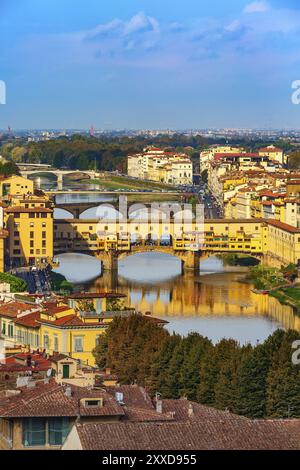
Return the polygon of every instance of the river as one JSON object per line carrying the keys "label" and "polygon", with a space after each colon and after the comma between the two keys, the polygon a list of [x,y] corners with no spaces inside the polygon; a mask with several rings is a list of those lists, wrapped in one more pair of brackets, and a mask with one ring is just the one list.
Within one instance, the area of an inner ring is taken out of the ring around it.
{"label": "river", "polygon": [[165,254],[155,253],[142,253],[133,255],[120,261],[118,275],[116,279],[106,271],[102,276],[100,261],[86,255],[70,253],[57,256],[61,266],[56,271],[65,275],[67,279],[75,283],[77,289],[95,292],[115,290],[126,295],[126,304],[144,313],[149,311],[154,316],[165,319],[169,322],[166,328],[170,331],[185,335],[192,331],[196,331],[216,342],[223,338],[234,338],[242,344],[250,343],[255,344],[263,341],[278,328],[293,328],[300,331],[300,320],[288,306],[282,306],[276,299],[263,295],[252,293],[251,285],[241,282],[245,273],[230,272],[218,258],[212,257],[201,263],[199,275],[181,273],[180,262],[175,258]]}
{"label": "river", "polygon": [[[214,256],[200,263],[200,274],[181,274],[181,262],[172,256],[160,253],[141,253],[130,256],[119,262],[118,274],[115,278],[109,273],[101,273],[101,263],[91,256],[71,253],[66,253],[56,257],[60,264],[56,271],[62,274],[75,285],[76,289],[94,292],[116,290],[126,295],[126,304],[144,313],[149,312],[154,316],[165,319],[169,322],[166,328],[170,331],[185,335],[193,330],[211,339],[214,343],[223,338],[234,338],[242,344],[250,343],[255,344],[263,341],[278,328],[292,328],[300,331],[300,318],[294,314],[290,307],[281,305],[276,299],[265,295],[259,295],[252,292],[252,286],[242,282],[245,273],[233,272]],[[83,201],[85,197],[100,198],[98,203],[111,200],[110,196],[72,194],[58,197]],[[93,189],[90,184],[66,183],[66,189]],[[42,189],[50,189],[51,184],[46,177],[40,180]],[[81,215],[82,218],[95,217],[95,209],[90,209]],[[54,211],[56,218],[71,216],[58,209]]]}

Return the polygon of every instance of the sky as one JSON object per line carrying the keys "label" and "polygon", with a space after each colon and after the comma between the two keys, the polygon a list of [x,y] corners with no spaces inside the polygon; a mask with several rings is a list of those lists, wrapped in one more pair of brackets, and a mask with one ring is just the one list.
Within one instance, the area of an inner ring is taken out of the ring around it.
{"label": "sky", "polygon": [[209,0],[0,0],[0,79],[6,83],[6,104],[0,104],[0,129],[10,125],[13,129],[46,128],[72,128],[133,129],[241,128],[300,128],[300,105],[292,104],[292,82],[300,79],[300,0]]}

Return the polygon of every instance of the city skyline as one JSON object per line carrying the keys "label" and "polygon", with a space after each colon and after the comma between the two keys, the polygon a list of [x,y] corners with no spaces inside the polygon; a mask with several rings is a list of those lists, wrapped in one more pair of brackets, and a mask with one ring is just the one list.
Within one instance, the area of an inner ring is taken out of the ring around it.
{"label": "city skyline", "polygon": [[0,128],[26,129],[31,128],[88,128],[93,124],[95,128],[117,129],[259,128],[266,129],[297,128],[300,114],[300,107],[292,104],[292,82],[300,78],[299,47],[300,8],[296,1],[271,0],[267,1],[231,0],[225,3],[215,0],[209,3],[190,0],[183,5],[181,1],[150,2],[130,0],[121,9],[118,1],[104,2],[100,10],[98,1],[92,0],[87,7],[84,1],[71,2],[45,1],[42,6],[35,0],[28,0],[25,5],[16,0],[1,3],[0,38],[2,46],[0,52],[1,64],[0,79],[6,83],[7,91],[6,105],[0,107]]}

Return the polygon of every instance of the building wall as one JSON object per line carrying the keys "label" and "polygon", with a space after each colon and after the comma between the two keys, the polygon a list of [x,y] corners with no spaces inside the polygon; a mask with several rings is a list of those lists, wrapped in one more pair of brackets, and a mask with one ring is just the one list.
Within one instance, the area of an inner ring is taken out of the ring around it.
{"label": "building wall", "polygon": [[43,261],[52,260],[53,256],[53,211],[45,212],[39,212],[37,208],[35,212],[28,212],[28,209],[24,209],[24,212],[7,212],[6,217],[6,226],[9,232],[8,247],[8,254],[11,265],[29,265],[38,264]]}
{"label": "building wall", "polygon": [[33,181],[23,177],[14,175],[4,180],[0,181],[0,193],[1,197],[8,195],[22,195],[33,194],[34,190],[34,183]]}

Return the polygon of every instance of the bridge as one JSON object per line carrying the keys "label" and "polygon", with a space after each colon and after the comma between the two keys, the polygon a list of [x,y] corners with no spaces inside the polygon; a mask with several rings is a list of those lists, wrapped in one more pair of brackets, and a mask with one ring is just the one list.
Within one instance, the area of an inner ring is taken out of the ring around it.
{"label": "bridge", "polygon": [[[132,200],[130,201],[130,205],[127,209],[127,200],[123,197],[128,195],[125,193],[121,196],[117,197],[116,193],[111,193],[112,197],[110,201],[102,201],[92,198],[82,202],[55,202],[55,208],[69,212],[73,217],[78,219],[86,210],[99,207],[101,214],[106,211],[106,212],[113,211],[116,215],[120,212],[125,213],[129,216],[134,212],[141,210],[151,210],[149,209],[157,210],[166,215],[169,214],[173,218],[174,213],[182,211],[185,205],[175,200],[172,202],[155,203],[151,202],[142,202],[138,199],[146,193],[128,193]],[[125,212],[122,208],[124,203],[126,205]],[[162,193],[158,193],[160,197]],[[138,198],[135,202],[134,198]],[[109,193],[103,193],[106,195]]]}
{"label": "bridge", "polygon": [[20,175],[26,178],[31,176],[46,175],[52,175],[56,176],[58,188],[62,189],[63,185],[63,178],[67,176],[74,175],[86,177],[93,179],[99,176],[98,172],[91,170],[83,170],[85,171],[77,170],[60,170],[52,168],[47,166],[41,165],[40,167],[32,169],[20,169]]}
{"label": "bridge", "polygon": [[[225,221],[220,219],[204,221],[204,225],[192,219],[184,223],[174,217],[169,220],[160,220],[156,222],[140,219],[113,220],[83,219],[55,219],[54,224],[54,253],[77,252],[93,255],[102,261],[103,269],[116,271],[118,260],[136,253],[151,252],[157,252],[169,254],[175,256],[181,260],[183,270],[198,270],[200,261],[214,253],[245,253],[255,257],[262,257],[264,253],[264,234],[267,229],[267,225],[263,219],[259,219],[231,221]],[[202,238],[204,242],[199,244]]]}
{"label": "bridge", "polygon": [[300,263],[300,229],[287,225],[276,220],[262,219],[219,219],[205,220],[203,224],[191,217],[189,221],[184,222],[175,216],[168,219],[161,218],[155,221],[138,218],[101,219],[54,219],[54,254],[73,252],[88,254],[99,258],[102,262],[103,268],[112,271],[116,271],[118,260],[136,253],[147,252],[155,252],[166,253],[181,259],[183,270],[199,270],[199,261],[213,254],[228,253],[243,253],[261,259],[268,265],[277,266]]}

